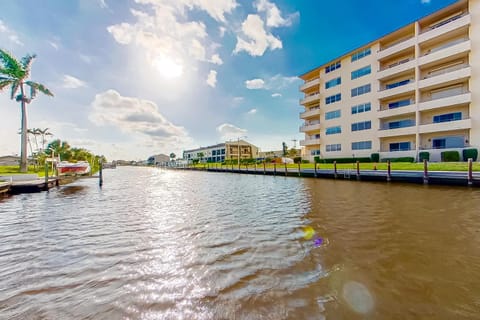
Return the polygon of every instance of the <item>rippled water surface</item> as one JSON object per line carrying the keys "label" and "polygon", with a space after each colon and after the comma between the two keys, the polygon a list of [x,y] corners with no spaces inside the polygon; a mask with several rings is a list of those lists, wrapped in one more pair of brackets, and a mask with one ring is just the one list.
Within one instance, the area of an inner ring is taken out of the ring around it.
{"label": "rippled water surface", "polygon": [[[0,319],[479,319],[480,312],[480,190],[475,189],[245,175],[121,167],[105,171],[105,184],[101,190],[96,180],[84,180],[42,193],[20,195],[0,200]],[[315,238],[306,240],[301,227],[309,225],[316,231]],[[324,241],[319,247],[313,243],[316,236]]]}

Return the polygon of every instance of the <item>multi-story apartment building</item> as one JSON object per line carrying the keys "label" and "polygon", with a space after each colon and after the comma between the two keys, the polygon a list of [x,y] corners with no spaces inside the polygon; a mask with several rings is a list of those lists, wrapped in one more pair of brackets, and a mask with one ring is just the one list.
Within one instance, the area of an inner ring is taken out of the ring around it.
{"label": "multi-story apartment building", "polygon": [[190,161],[197,159],[201,162],[222,162],[226,160],[232,160],[257,158],[259,153],[259,148],[243,140],[239,140],[235,141],[227,141],[227,142],[205,147],[183,151],[183,159]]}
{"label": "multi-story apartment building", "polygon": [[381,158],[411,156],[417,158],[420,151],[429,151],[431,160],[440,161],[440,152],[446,149],[459,150],[480,146],[480,0],[461,0],[449,6],[331,61],[300,76],[305,81],[299,88],[305,95],[299,102],[306,110],[299,115],[304,122],[300,129],[306,136],[300,143],[305,149],[305,156],[313,160],[316,155],[325,158],[350,157],[367,157],[374,153],[380,153]]}

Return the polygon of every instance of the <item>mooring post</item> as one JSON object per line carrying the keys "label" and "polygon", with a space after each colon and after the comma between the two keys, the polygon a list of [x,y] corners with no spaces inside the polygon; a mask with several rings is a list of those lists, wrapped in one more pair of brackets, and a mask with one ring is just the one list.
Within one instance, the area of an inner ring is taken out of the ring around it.
{"label": "mooring post", "polygon": [[44,190],[47,191],[48,189],[48,165],[45,161],[45,181]]}
{"label": "mooring post", "polygon": [[356,176],[357,180],[360,180],[360,174],[359,161],[356,161]]}
{"label": "mooring post", "polygon": [[428,166],[427,159],[424,159],[423,161],[424,167],[423,182],[424,184],[428,184],[429,180],[428,182]]}
{"label": "mooring post", "polygon": [[103,185],[103,162],[101,161],[99,161],[99,186],[102,187]]}
{"label": "mooring post", "polygon": [[298,175],[300,178],[301,174],[301,166],[299,161],[298,166]]}
{"label": "mooring post", "polygon": [[314,162],[314,177],[317,178],[317,162]]}
{"label": "mooring post", "polygon": [[264,160],[263,165],[263,173],[265,176],[266,172],[266,165]]}
{"label": "mooring post", "polygon": [[387,160],[387,181],[391,181],[391,164],[390,160]]}
{"label": "mooring post", "polygon": [[334,177],[337,178],[337,165],[336,161],[333,162],[334,168]]}
{"label": "mooring post", "polygon": [[286,160],[284,164],[285,172],[285,176],[287,176],[287,165]]}
{"label": "mooring post", "polygon": [[276,174],[276,163],[274,163],[274,177]]}
{"label": "mooring post", "polygon": [[473,175],[472,164],[473,160],[472,158],[468,158],[468,185],[471,186],[472,186],[473,182]]}

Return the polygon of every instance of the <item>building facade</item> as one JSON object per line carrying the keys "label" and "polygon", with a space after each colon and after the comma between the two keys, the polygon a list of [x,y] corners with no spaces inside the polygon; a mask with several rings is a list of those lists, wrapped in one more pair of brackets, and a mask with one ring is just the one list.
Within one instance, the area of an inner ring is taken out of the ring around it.
{"label": "building facade", "polygon": [[168,165],[170,161],[170,157],[168,155],[162,154],[157,154],[159,155],[154,155],[149,157],[147,160],[147,164],[151,165],[164,166]]}
{"label": "building facade", "polygon": [[306,109],[299,114],[304,123],[299,130],[305,134],[305,139],[299,142],[305,148],[304,156],[312,161],[316,155],[322,158],[355,157],[368,157],[373,153],[379,153],[381,158],[388,158],[409,156],[418,159],[419,152],[428,151],[432,161],[440,161],[440,152],[446,149],[460,151],[467,148],[480,146],[480,0],[460,0],[455,3],[327,63],[300,76],[304,83],[299,87],[304,96],[299,103]]}
{"label": "building facade", "polygon": [[230,141],[210,146],[189,150],[185,150],[183,153],[183,160],[192,161],[197,159],[201,162],[224,162],[225,160],[254,159],[258,157],[259,149],[255,146],[243,140],[236,141]]}

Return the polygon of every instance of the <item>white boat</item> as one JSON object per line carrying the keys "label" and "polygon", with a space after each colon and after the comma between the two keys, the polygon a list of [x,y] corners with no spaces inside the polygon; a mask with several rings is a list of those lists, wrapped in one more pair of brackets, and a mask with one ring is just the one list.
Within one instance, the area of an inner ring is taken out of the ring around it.
{"label": "white boat", "polygon": [[56,164],[56,166],[58,171],[58,175],[84,175],[90,173],[90,166],[88,162],[82,161],[81,161],[74,163],[66,161],[62,161]]}

